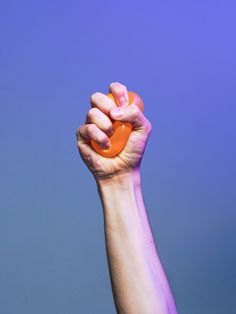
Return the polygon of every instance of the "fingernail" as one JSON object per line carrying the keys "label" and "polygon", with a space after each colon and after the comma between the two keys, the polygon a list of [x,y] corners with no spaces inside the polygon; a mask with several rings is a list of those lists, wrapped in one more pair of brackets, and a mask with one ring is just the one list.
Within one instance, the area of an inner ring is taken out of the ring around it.
{"label": "fingernail", "polygon": [[111,113],[113,117],[117,118],[121,118],[123,115],[123,110],[120,108],[116,108],[112,110]]}
{"label": "fingernail", "polygon": [[109,148],[111,143],[109,139],[104,143],[103,147],[104,145],[104,149],[108,149]]}
{"label": "fingernail", "polygon": [[110,138],[112,136],[114,132],[113,128],[112,128],[108,130],[107,134]]}

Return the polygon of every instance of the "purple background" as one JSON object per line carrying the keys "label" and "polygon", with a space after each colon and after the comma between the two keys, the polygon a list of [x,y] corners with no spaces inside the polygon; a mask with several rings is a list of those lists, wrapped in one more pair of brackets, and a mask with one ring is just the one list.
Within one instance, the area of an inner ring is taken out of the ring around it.
{"label": "purple background", "polygon": [[96,90],[107,94],[109,84],[117,80],[143,97],[146,115],[152,123],[153,128],[142,163],[143,193],[158,251],[174,294],[179,313],[234,314],[236,306],[236,255],[235,251],[236,225],[235,219],[236,155],[236,108],[236,38],[235,1],[148,1],[4,1],[0,3],[0,216],[0,312],[4,314],[36,314],[115,313],[109,279],[104,241],[102,209],[94,180],[80,159],[76,145],[75,129],[81,125],[90,106],[89,98]]}

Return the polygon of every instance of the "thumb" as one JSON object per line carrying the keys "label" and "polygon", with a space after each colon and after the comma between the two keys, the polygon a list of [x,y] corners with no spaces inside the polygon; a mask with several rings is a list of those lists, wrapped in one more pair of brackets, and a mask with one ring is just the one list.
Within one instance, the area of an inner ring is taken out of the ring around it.
{"label": "thumb", "polygon": [[143,113],[135,103],[131,103],[133,104],[127,106],[114,108],[110,111],[110,115],[112,119],[117,120],[122,122],[126,122],[130,123],[133,127],[134,130],[143,130],[147,132],[148,134],[151,130],[151,124],[149,120],[145,117]]}

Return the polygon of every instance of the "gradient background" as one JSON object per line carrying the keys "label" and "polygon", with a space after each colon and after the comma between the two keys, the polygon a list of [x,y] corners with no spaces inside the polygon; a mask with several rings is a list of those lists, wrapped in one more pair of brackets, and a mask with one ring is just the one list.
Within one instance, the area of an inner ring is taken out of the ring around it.
{"label": "gradient background", "polygon": [[155,240],[180,313],[202,314],[234,314],[236,306],[236,255],[235,251],[236,227],[235,217],[236,157],[236,108],[236,38],[235,1],[73,1],[5,1],[0,3],[0,144],[0,313],[5,314],[36,314],[115,313],[110,285],[104,240],[102,208],[94,180],[80,158],[76,145],[76,129],[82,124],[89,109],[91,94],[98,91],[107,93],[110,82],[118,81],[140,94],[144,101],[146,115],[152,123],[153,128],[142,163],[143,192]]}

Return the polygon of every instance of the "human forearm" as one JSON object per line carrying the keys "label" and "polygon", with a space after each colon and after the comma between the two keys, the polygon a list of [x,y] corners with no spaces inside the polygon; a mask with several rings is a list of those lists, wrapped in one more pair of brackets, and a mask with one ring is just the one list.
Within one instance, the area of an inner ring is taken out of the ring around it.
{"label": "human forearm", "polygon": [[156,249],[143,200],[141,186],[140,171],[137,169],[131,173],[115,176],[109,179],[97,181],[99,194],[103,205],[104,217],[104,226],[108,261],[114,298],[118,313],[139,314],[176,314],[177,312],[169,286],[159,258]]}

